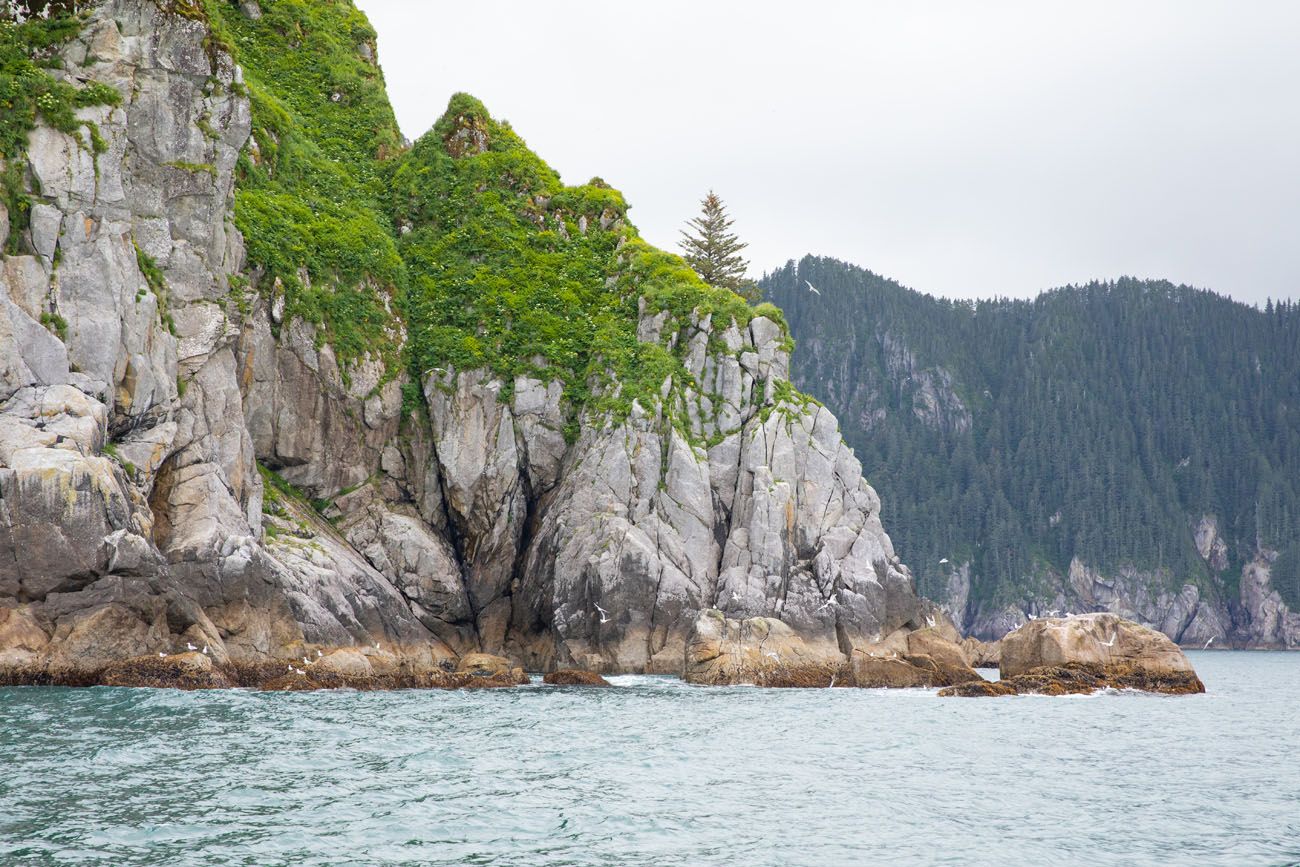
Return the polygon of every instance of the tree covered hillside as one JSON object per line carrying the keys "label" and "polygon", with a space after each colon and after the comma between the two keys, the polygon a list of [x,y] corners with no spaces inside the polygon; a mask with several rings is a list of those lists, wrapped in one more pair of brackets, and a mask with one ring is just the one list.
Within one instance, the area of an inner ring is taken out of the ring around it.
{"label": "tree covered hillside", "polygon": [[[1232,599],[1241,564],[1262,549],[1281,551],[1272,580],[1294,610],[1300,596],[1300,360],[1300,306],[1287,302],[1254,309],[1213,293],[1162,282],[1129,279],[1057,289],[1029,301],[999,299],[970,303],[935,298],[834,259],[807,257],[764,277],[765,296],[784,309],[797,345],[793,363],[794,382],[836,411],[869,479],[883,495],[885,523],[925,592],[942,597],[952,568],[971,563],[971,610],[1049,599],[1074,558],[1110,574],[1127,567],[1153,574],[1164,590],[1192,583],[1221,598]],[[1193,534],[1204,515],[1215,515],[1226,552],[1202,558]]]}

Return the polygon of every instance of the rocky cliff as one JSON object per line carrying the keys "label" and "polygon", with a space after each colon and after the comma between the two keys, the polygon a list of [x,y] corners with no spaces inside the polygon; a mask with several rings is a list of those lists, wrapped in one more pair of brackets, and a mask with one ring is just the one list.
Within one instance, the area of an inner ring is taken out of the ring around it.
{"label": "rocky cliff", "polygon": [[50,99],[31,103],[4,158],[6,231],[0,333],[0,665],[10,680],[84,682],[116,660],[202,647],[218,661],[251,664],[353,646],[375,670],[418,673],[479,650],[502,654],[530,667],[679,673],[696,614],[714,607],[735,618],[768,617],[843,655],[932,616],[880,524],[880,505],[830,412],[788,385],[790,340],[780,315],[704,285],[677,260],[639,241],[620,196],[601,182],[567,188],[510,130],[466,96],[414,148],[402,144],[383,95],[372,30],[348,2],[215,3],[109,0],[52,5],[38,22],[9,11],[4,49]]}

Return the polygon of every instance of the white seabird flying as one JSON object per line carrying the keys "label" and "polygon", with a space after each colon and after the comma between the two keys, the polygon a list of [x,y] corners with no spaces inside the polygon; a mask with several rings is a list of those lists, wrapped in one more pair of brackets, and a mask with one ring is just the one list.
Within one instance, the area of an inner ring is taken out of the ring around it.
{"label": "white seabird flying", "polygon": [[597,604],[593,603],[600,614],[600,623],[604,623],[608,622],[607,611]]}
{"label": "white seabird flying", "polygon": [[805,282],[809,290],[813,293],[819,296],[821,295],[820,291],[809,281],[805,279]]}

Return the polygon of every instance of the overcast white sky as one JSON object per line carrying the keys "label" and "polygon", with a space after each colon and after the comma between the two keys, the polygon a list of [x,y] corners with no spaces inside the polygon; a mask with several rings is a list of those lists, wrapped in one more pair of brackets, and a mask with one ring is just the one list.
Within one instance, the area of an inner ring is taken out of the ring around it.
{"label": "overcast white sky", "polygon": [[1128,275],[1169,278],[1261,303],[1267,297],[1300,297],[1300,2],[1167,0],[1064,2],[732,2],[661,0],[654,2],[357,0],[379,32],[380,58],[400,124],[412,140],[429,128],[454,91],[466,90],[484,101],[572,184],[599,175],[626,193],[633,220],[650,242],[675,249],[677,230],[710,186],[727,201],[756,274],[808,253],[838,256],[922,290],[952,296],[1027,295],[1066,283]]}

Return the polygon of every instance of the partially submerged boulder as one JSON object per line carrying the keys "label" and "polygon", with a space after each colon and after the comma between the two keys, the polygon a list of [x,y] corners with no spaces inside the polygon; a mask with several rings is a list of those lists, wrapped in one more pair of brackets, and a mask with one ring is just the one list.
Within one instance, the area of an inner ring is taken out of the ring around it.
{"label": "partially submerged boulder", "polygon": [[1088,693],[1104,688],[1131,689],[1171,694],[1203,693],[1205,688],[1182,650],[1164,634],[1107,612],[1070,617],[1033,620],[1001,639],[1001,678],[996,689],[972,682],[941,691],[941,696],[968,696],[1026,694],[1058,695]]}
{"label": "partially submerged boulder", "polygon": [[365,653],[359,649],[354,648],[341,648],[319,657],[311,666],[312,670],[332,673],[352,677],[373,677],[375,673],[373,666]]}
{"label": "partially submerged boulder", "polygon": [[844,686],[905,688],[946,686],[978,678],[978,674],[970,668],[960,647],[938,625],[917,630],[899,629],[877,643],[854,648],[848,658],[835,641],[809,640],[781,621],[770,618],[728,619],[719,611],[709,610],[700,613],[687,648],[684,677],[688,682],[707,685],[748,684],[770,687],[815,687]]}
{"label": "partially submerged boulder", "polygon": [[854,682],[858,687],[944,687],[980,678],[970,666],[962,648],[935,626],[916,630],[900,629],[873,645],[855,649],[851,657]]}
{"label": "partially submerged boulder", "polygon": [[550,672],[544,675],[543,682],[549,685],[568,686],[611,687],[610,683],[598,673],[576,669],[566,669]]}
{"label": "partially submerged boulder", "polygon": [[1183,651],[1163,633],[1110,613],[1094,613],[1065,618],[1048,618],[1031,621],[1002,639],[1000,666],[1004,678],[1026,673],[1034,669],[1073,663],[1140,670],[1152,676],[1169,676],[1195,679],[1195,671]]}
{"label": "partially submerged boulder", "polygon": [[511,669],[510,661],[502,657],[484,653],[470,653],[462,657],[457,667],[457,672],[483,677],[487,677],[509,673]]}
{"label": "partially submerged boulder", "polygon": [[843,654],[834,643],[808,641],[783,622],[773,618],[757,617],[740,620],[729,619],[718,609],[707,609],[698,615],[686,647],[683,677],[689,683],[708,685],[750,684],[768,687],[825,687],[834,684],[851,685],[851,675]]}
{"label": "partially submerged boulder", "polygon": [[235,683],[221,670],[214,665],[209,657],[199,652],[187,652],[178,654],[159,656],[141,656],[111,664],[102,671],[98,682],[104,686],[167,688],[188,690],[230,688]]}

